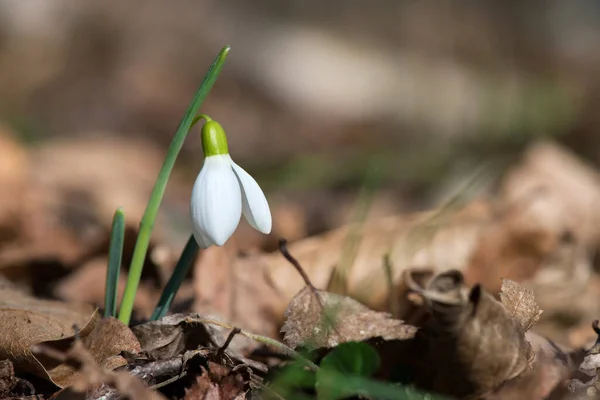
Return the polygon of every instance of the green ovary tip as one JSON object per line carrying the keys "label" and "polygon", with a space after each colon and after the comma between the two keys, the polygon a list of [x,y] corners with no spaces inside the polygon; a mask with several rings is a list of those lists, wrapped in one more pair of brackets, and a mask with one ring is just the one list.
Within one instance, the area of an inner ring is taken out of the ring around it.
{"label": "green ovary tip", "polygon": [[224,155],[229,154],[228,149],[228,145],[226,135],[221,125],[217,122],[206,117],[207,121],[203,126],[201,132],[202,145],[205,157],[217,155]]}

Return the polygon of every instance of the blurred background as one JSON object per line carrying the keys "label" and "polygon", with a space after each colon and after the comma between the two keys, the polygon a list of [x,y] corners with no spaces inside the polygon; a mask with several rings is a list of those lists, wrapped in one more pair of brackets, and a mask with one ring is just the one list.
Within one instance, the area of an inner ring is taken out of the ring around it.
{"label": "blurred background", "polygon": [[[367,7],[363,1],[265,0],[98,2],[0,0],[0,266],[15,281],[31,259],[46,260],[48,275],[77,263],[105,240],[114,208],[123,206],[134,234],[168,145],[189,102],[216,54],[225,43],[233,46],[228,61],[201,111],[221,122],[229,136],[232,158],[255,176],[267,193],[274,212],[274,236],[264,239],[243,225],[233,238],[238,251],[274,250],[277,235],[296,240],[344,225],[357,215],[357,203],[366,186],[369,190],[369,216],[376,217],[432,208],[467,183],[485,166],[486,185],[517,163],[528,145],[550,137],[595,166],[600,162],[600,23],[600,3],[579,1],[491,1],[435,2],[372,0]],[[198,130],[189,134],[168,189],[154,237],[177,253],[189,234],[188,208],[191,186],[203,163]]]}

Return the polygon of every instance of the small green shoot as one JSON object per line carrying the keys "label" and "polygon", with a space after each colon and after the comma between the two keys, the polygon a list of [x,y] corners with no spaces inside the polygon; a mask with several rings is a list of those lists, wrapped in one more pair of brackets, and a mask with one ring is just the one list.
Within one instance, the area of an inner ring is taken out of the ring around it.
{"label": "small green shoot", "polygon": [[134,302],[149,244],[156,216],[164,194],[168,180],[182,146],[201,105],[213,86],[222,69],[227,56],[230,50],[230,46],[224,46],[209,69],[203,81],[180,124],[168,149],[167,153],[140,224],[139,234],[135,245],[127,282],[120,309],[119,318],[124,324],[128,325],[130,321]]}
{"label": "small green shoot", "polygon": [[195,258],[198,249],[198,245],[193,235],[190,236],[170,278],[162,293],[158,303],[150,319],[152,321],[158,320],[164,317],[168,311],[174,298]]}
{"label": "small green shoot", "polygon": [[117,307],[117,284],[121,266],[123,250],[125,229],[125,218],[123,209],[119,207],[114,214],[110,239],[110,245],[109,249],[105,292],[104,313],[104,317],[107,318],[115,316]]}
{"label": "small green shoot", "polygon": [[375,380],[372,377],[379,368],[380,364],[380,357],[376,350],[370,345],[360,342],[347,342],[339,345],[328,353],[321,361],[318,370],[310,370],[297,361],[291,362],[276,375],[271,388],[279,396],[289,400],[302,400],[312,398],[309,394],[315,391],[319,400],[335,400],[361,396],[360,398],[399,400],[443,400],[443,397],[422,392],[412,387]]}

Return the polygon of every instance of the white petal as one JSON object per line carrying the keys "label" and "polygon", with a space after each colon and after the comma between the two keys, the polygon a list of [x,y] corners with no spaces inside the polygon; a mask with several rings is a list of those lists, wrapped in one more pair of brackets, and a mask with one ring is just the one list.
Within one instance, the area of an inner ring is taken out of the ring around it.
{"label": "white petal", "polygon": [[242,211],[240,186],[230,164],[230,157],[226,154],[206,157],[203,167],[192,189],[191,204],[191,216],[194,236],[200,248],[207,248],[214,244],[223,245],[232,235],[239,223]]}
{"label": "white petal", "polygon": [[231,161],[231,164],[239,181],[242,188],[242,199],[243,215],[251,226],[263,233],[267,234],[271,232],[272,224],[272,219],[268,203],[262,190],[255,180],[245,170],[238,166],[235,162]]}

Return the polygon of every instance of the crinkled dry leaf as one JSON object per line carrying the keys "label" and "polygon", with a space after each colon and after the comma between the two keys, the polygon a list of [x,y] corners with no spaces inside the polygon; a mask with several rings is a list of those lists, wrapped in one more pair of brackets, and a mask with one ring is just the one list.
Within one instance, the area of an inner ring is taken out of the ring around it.
{"label": "crinkled dry leaf", "polygon": [[142,350],[155,359],[166,359],[180,354],[187,350],[192,350],[196,349],[200,346],[216,346],[210,332],[204,324],[191,322],[188,321],[188,315],[182,314],[174,314],[163,318],[157,321],[150,321],[132,328],[133,332],[139,340]]}
{"label": "crinkled dry leaf", "polygon": [[64,364],[58,364],[51,360],[32,354],[30,347],[37,344],[43,344],[49,347],[61,349],[67,348],[74,341],[75,327],[81,327],[78,335],[98,364],[110,370],[126,364],[126,362],[119,354],[124,351],[136,354],[140,349],[139,343],[129,328],[114,318],[101,319],[93,306],[87,304],[42,300],[30,297],[12,288],[4,286],[0,292],[0,318],[3,322],[0,326],[0,359],[10,359],[14,364],[16,369],[32,373],[51,381],[60,387],[68,386],[74,378],[74,369]]}
{"label": "crinkled dry leaf", "polygon": [[0,360],[0,396],[3,398],[8,397],[10,392],[14,389],[17,384],[18,380],[15,375],[14,368],[12,362],[8,360]]}
{"label": "crinkled dry leaf", "polygon": [[[140,345],[137,339],[128,326],[124,325],[122,322],[115,318],[99,319],[89,334],[81,338],[81,342],[97,364],[106,370],[110,371],[127,364],[127,362],[120,354],[124,352],[136,354],[140,352]],[[48,364],[45,360],[40,360],[47,370],[53,382],[59,386],[64,387],[70,385],[73,381],[77,379],[76,373],[76,369],[71,366],[66,364],[62,364],[52,367],[52,363]],[[73,342],[72,338],[55,341],[48,341],[41,343],[49,347],[59,349],[63,349],[67,347]]]}
{"label": "crinkled dry leaf", "polygon": [[539,319],[542,312],[536,302],[533,292],[523,287],[517,283],[511,280],[503,279],[500,295],[501,301],[502,303],[510,314],[519,321],[524,331],[528,331]]}
{"label": "crinkled dry leaf", "polygon": [[241,400],[246,398],[244,379],[242,375],[238,372],[232,371],[228,368],[221,365],[209,362],[207,371],[204,367],[202,375],[197,377],[195,382],[186,392],[184,400]]}
{"label": "crinkled dry leaf", "polygon": [[520,322],[509,313],[503,305],[477,285],[469,289],[465,285],[459,271],[447,271],[434,276],[426,286],[417,289],[425,299],[425,304],[430,310],[433,317],[427,325],[416,334],[415,341],[420,354],[415,369],[415,383],[423,389],[461,398],[478,398],[497,389],[505,382],[517,377],[527,370],[533,357],[530,344],[525,338],[525,332]]}
{"label": "crinkled dry leaf", "polygon": [[509,173],[503,182],[502,197],[509,203],[535,192],[543,191],[545,200],[526,211],[533,217],[529,219],[545,226],[547,230],[559,234],[565,231],[571,231],[586,244],[595,245],[600,242],[600,233],[599,226],[600,216],[598,204],[600,197],[600,176],[597,170],[586,164],[579,158],[565,148],[547,140],[533,144],[525,153],[524,160]]}
{"label": "crinkled dry leaf", "polygon": [[[179,355],[188,350],[195,350],[199,347],[205,347],[218,348],[224,344],[229,334],[230,330],[214,324],[201,322],[210,320],[196,314],[173,314],[156,321],[150,321],[132,328],[134,334],[138,337],[143,351],[155,359],[163,359]],[[241,335],[235,335],[227,347],[227,354],[233,358],[241,358],[250,351],[258,346],[256,342]]]}
{"label": "crinkled dry leaf", "polygon": [[353,299],[320,290],[314,291],[307,286],[292,299],[285,313],[285,322],[282,328],[284,335],[284,341],[293,348],[306,343],[311,346],[331,348],[343,342],[356,341],[362,341],[377,337],[387,340],[411,338],[417,329],[393,318],[387,313],[373,311]]}
{"label": "crinkled dry leaf", "polygon": [[[491,210],[488,204],[475,202],[456,212],[438,211],[382,218],[367,222],[360,232],[362,237],[355,260],[348,277],[348,294],[354,298],[360,298],[369,308],[384,310],[389,299],[389,282],[382,264],[384,254],[390,254],[390,262],[394,266],[392,280],[396,284],[405,269],[417,266],[430,266],[438,270],[442,268],[461,268],[468,263],[483,227],[491,221]],[[315,287],[326,287],[332,275],[332,270],[343,258],[344,246],[353,227],[348,226],[289,244],[289,250],[304,268]],[[252,271],[254,281],[264,279],[254,271],[260,268],[274,295],[267,306],[273,316],[281,316],[291,300],[292,294],[301,291],[305,283],[284,258],[279,252],[261,256],[251,260],[238,259],[235,264],[240,264],[238,271]]]}
{"label": "crinkled dry leaf", "polygon": [[58,301],[42,300],[30,297],[4,284],[0,291],[0,351],[0,359],[10,359],[14,364],[16,369],[32,373],[47,379],[51,379],[51,367],[43,364],[43,361],[33,356],[30,350],[31,346],[42,342],[63,339],[74,336],[74,325],[82,328],[79,333],[83,338],[93,331],[98,315],[93,306],[79,303],[67,303]]}
{"label": "crinkled dry leaf", "polygon": [[69,400],[87,398],[88,394],[95,398],[104,398],[96,396],[97,391],[103,392],[108,387],[115,388],[125,398],[132,400],[166,400],[164,396],[146,387],[142,380],[125,371],[112,372],[98,365],[94,357],[80,340],[75,340],[65,353],[44,344],[35,346],[36,354],[58,364],[69,365],[77,370],[71,386],[57,393],[53,398]]}

